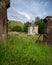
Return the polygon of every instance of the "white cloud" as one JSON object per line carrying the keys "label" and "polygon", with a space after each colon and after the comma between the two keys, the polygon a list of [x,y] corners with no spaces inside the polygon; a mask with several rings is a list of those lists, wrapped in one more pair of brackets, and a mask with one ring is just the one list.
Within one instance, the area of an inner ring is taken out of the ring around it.
{"label": "white cloud", "polygon": [[18,11],[18,13],[24,16],[29,20],[30,18],[30,16],[26,13]]}

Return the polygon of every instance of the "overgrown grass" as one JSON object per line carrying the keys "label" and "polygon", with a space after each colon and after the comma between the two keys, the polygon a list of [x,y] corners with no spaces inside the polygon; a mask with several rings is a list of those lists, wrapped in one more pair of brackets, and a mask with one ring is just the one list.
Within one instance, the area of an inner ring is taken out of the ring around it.
{"label": "overgrown grass", "polygon": [[9,36],[7,42],[3,42],[5,43],[1,42],[0,45],[0,65],[52,65],[52,47],[45,45],[42,43],[35,43],[36,37],[32,36],[34,37],[30,36],[25,35],[27,34],[23,35],[25,34],[21,35],[19,34],[18,36],[10,35]]}

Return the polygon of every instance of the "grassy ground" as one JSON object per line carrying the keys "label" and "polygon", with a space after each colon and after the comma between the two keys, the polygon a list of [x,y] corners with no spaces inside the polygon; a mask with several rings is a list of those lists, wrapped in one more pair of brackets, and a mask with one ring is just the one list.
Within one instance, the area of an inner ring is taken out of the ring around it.
{"label": "grassy ground", "polygon": [[9,35],[7,42],[4,42],[4,43],[0,41],[0,65],[52,65],[52,47],[50,47],[46,45],[45,45],[42,43],[35,43],[36,37],[37,36],[28,36],[25,34],[19,34],[15,36],[13,35]]}

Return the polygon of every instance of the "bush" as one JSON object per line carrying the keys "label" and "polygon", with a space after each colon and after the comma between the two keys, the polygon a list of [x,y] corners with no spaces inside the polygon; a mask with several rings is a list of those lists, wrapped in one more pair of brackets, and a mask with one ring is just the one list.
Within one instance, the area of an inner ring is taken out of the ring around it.
{"label": "bush", "polygon": [[15,27],[11,28],[11,31],[16,31],[21,32],[22,30],[21,26],[13,26]]}
{"label": "bush", "polygon": [[24,23],[24,32],[28,32],[28,27],[33,23],[29,22],[25,22],[27,23]]}
{"label": "bush", "polygon": [[8,30],[11,31],[15,31],[22,32],[23,28],[23,23],[19,21],[8,21]]}
{"label": "bush", "polygon": [[38,30],[39,34],[43,34],[44,30],[44,28],[45,22],[44,24],[43,19],[41,19],[38,17],[36,17],[35,20],[35,24],[38,25]]}

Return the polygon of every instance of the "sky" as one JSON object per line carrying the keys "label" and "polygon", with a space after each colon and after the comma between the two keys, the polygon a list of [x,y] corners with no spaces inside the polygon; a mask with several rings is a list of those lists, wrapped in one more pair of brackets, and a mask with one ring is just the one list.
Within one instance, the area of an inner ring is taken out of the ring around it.
{"label": "sky", "polygon": [[23,21],[21,22],[31,21],[35,19],[36,16],[37,18],[37,16],[41,18],[45,18],[47,16],[52,16],[52,0],[10,0],[10,8],[8,8],[7,14],[8,16],[9,21],[10,20]]}

